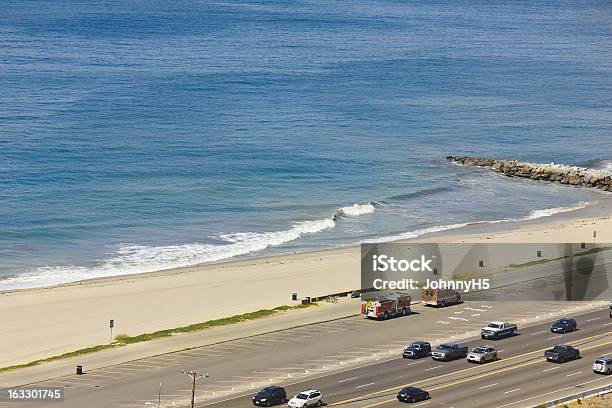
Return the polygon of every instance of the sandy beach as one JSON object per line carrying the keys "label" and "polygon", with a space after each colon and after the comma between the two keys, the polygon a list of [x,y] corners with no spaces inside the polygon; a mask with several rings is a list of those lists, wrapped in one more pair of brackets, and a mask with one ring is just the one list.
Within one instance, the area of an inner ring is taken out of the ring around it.
{"label": "sandy beach", "polygon": [[[257,258],[143,274],[79,282],[48,288],[30,289],[0,294],[0,314],[4,328],[0,343],[1,350],[0,367],[28,362],[39,358],[110,342],[109,319],[115,319],[114,335],[122,333],[132,335],[185,325],[286,304],[296,304],[290,300],[291,292],[297,292],[299,297],[325,295],[359,288],[359,246],[282,256]],[[420,242],[593,242],[593,231],[597,231],[597,242],[612,242],[612,225],[609,201],[601,201],[581,210],[521,223],[511,222],[492,225],[479,225],[418,237]]]}

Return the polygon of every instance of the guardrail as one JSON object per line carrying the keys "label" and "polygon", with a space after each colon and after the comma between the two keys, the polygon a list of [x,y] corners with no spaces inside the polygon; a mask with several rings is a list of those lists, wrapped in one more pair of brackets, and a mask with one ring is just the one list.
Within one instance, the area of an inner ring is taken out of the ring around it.
{"label": "guardrail", "polygon": [[604,386],[574,394],[555,400],[534,406],[531,408],[549,408],[558,406],[560,404],[581,400],[588,397],[599,397],[607,394],[612,392],[612,384]]}

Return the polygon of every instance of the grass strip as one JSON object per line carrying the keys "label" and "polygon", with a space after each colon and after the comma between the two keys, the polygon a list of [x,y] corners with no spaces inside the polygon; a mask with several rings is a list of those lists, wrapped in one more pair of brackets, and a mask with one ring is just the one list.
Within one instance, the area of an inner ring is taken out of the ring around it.
{"label": "grass strip", "polygon": [[200,323],[168,329],[132,336],[122,334],[117,336],[113,343],[84,348],[54,356],[35,360],[27,363],[4,367],[0,367],[0,373],[17,369],[30,367],[59,360],[110,349],[170,336],[177,334],[194,332],[216,327],[224,326],[257,319],[273,315],[282,312],[305,308],[317,303],[301,304],[294,306],[281,306],[271,309],[263,309],[256,311],[208,321]]}

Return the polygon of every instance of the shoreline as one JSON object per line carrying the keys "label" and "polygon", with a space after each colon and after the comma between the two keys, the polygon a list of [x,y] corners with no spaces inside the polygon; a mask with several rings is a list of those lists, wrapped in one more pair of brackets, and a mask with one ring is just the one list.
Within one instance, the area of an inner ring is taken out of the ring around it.
{"label": "shoreline", "polygon": [[[478,234],[503,234],[532,226],[538,227],[581,218],[594,218],[607,217],[612,214],[612,195],[592,202],[586,203],[578,208],[561,211],[550,215],[546,215],[531,219],[527,216],[519,219],[510,219],[478,221],[429,227],[422,230],[441,229],[437,231],[426,232],[410,238],[401,238],[402,235],[410,235],[418,230],[378,239],[367,240],[366,242],[426,242],[433,238],[437,242],[442,240],[463,242],[462,237],[468,238]],[[310,250],[287,253],[251,256],[247,255],[194,265],[138,273],[97,277],[66,282],[52,285],[0,290],[0,296],[14,293],[31,292],[56,288],[90,285],[91,284],[119,282],[150,277],[177,275],[216,267],[221,268],[228,265],[257,264],[263,261],[267,262],[295,256],[314,254],[322,254],[347,250],[354,250],[359,248],[359,244],[348,244],[339,247]],[[537,211],[553,210],[558,208],[551,208]]]}
{"label": "shoreline", "polygon": [[[109,319],[115,319],[114,336],[123,334],[131,336],[223,318],[284,305],[293,306],[299,303],[291,300],[291,293],[297,292],[298,298],[323,296],[357,289],[360,285],[360,246],[347,246],[339,248],[285,255],[266,256],[139,274],[100,278],[40,288],[19,289],[0,293],[0,313],[5,319],[6,334],[0,338],[0,347],[3,351],[0,366],[15,365],[109,342]],[[607,199],[592,203],[582,209],[532,220],[475,225],[424,235],[406,242],[592,242],[592,230],[598,230],[598,242],[612,242],[611,200]]]}

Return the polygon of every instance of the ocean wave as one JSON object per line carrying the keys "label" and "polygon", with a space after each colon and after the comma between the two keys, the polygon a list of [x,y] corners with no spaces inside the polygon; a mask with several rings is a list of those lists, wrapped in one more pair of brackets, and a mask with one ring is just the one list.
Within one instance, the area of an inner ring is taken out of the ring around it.
{"label": "ocean wave", "polygon": [[562,213],[569,212],[584,208],[590,203],[582,202],[575,205],[567,207],[557,207],[545,209],[533,210],[527,216],[519,218],[510,218],[495,220],[487,220],[453,224],[439,225],[415,230],[390,236],[385,236],[363,241],[366,243],[387,242],[411,239],[419,237],[428,234],[440,232],[467,227],[482,225],[488,225],[512,222],[528,221],[551,216]]}
{"label": "ocean wave", "polygon": [[315,234],[334,228],[339,218],[351,218],[370,213],[382,204],[374,202],[363,204],[356,204],[352,206],[339,208],[328,218],[296,222],[287,230],[267,232],[245,232],[220,234],[217,238],[225,243],[217,244],[190,243],[178,245],[150,246],[131,244],[121,244],[111,258],[94,267],[87,267],[70,265],[60,266],[44,266],[0,280],[0,290],[6,290],[46,286],[89,279],[142,273],[209,263],[249,254],[296,240],[305,235]]}
{"label": "ocean wave", "polygon": [[424,228],[395,235],[390,236],[386,236],[364,241],[366,243],[388,242],[402,240],[412,239],[424,235],[431,233],[441,232],[454,229],[465,227],[469,225],[469,223],[458,223],[456,224],[452,224],[442,225]]}
{"label": "ocean wave", "polygon": [[377,207],[383,206],[382,204],[377,202],[367,202],[369,203],[361,204],[355,203],[354,205],[340,208],[335,211],[333,218],[335,220],[340,217],[351,218],[360,216],[366,214],[373,213]]}
{"label": "ocean wave", "polygon": [[[89,279],[143,273],[220,261],[239,256],[246,255],[296,240],[306,235],[316,234],[334,228],[341,218],[352,218],[371,213],[384,204],[373,202],[339,208],[328,218],[296,222],[286,230],[267,232],[246,232],[221,234],[216,237],[223,242],[218,244],[191,243],[178,245],[150,246],[131,244],[120,244],[112,257],[93,267],[75,266],[71,265],[38,267],[22,274],[7,276],[0,279],[0,290],[6,290],[48,286]],[[424,235],[477,225],[533,220],[586,207],[588,203],[583,202],[572,206],[533,210],[527,216],[519,218],[449,224],[428,227],[389,236],[378,237],[363,242],[385,242],[412,239]]]}
{"label": "ocean wave", "polygon": [[520,220],[532,220],[545,217],[551,216],[557,214],[574,211],[580,209],[585,208],[589,203],[585,202],[581,202],[573,206],[565,207],[558,207],[545,209],[535,210],[531,211],[528,215]]}
{"label": "ocean wave", "polygon": [[390,198],[393,200],[407,200],[417,198],[425,197],[441,193],[453,191],[456,188],[452,186],[441,186],[439,187],[435,187],[422,189],[412,192],[404,193],[395,195]]}
{"label": "ocean wave", "polygon": [[596,160],[592,160],[588,161],[585,163],[586,167],[591,168],[597,170],[603,170],[612,171],[612,161],[611,159],[607,159],[601,160],[602,159],[598,159]]}

